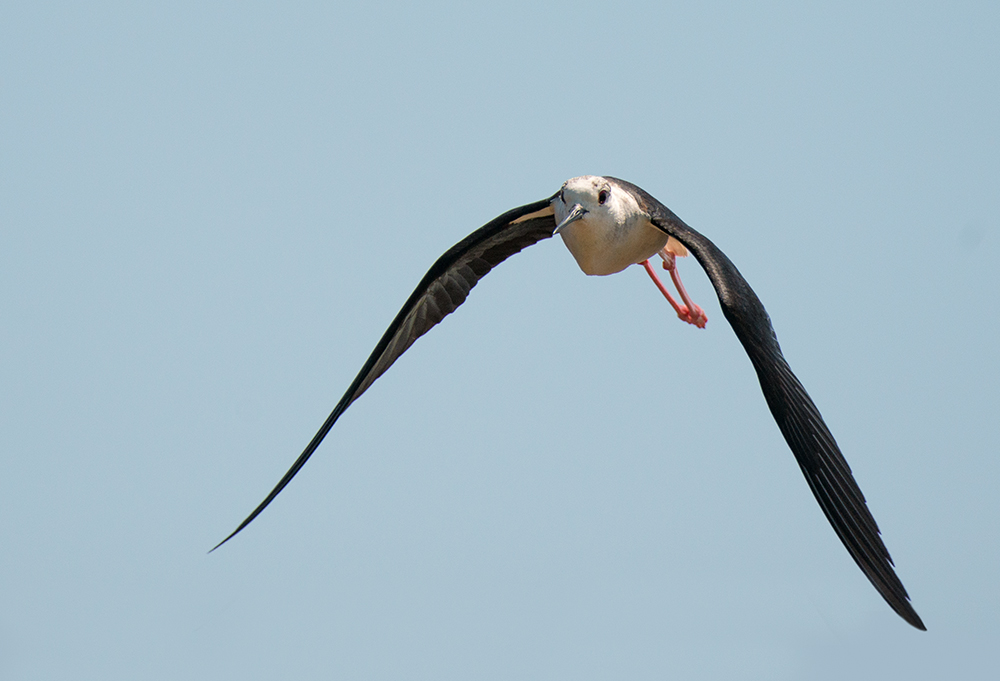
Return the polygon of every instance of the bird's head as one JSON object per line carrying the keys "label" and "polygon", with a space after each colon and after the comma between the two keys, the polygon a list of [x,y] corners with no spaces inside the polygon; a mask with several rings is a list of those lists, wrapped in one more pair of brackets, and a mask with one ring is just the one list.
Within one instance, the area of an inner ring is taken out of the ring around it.
{"label": "bird's head", "polygon": [[632,195],[608,178],[597,176],[581,176],[567,180],[553,200],[554,216],[558,225],[553,233],[559,233],[577,220],[609,226],[623,224],[640,211]]}
{"label": "bird's head", "polygon": [[558,233],[576,221],[584,219],[588,221],[599,220],[608,211],[605,207],[612,198],[612,184],[603,177],[593,176],[579,176],[566,181],[553,201],[557,226],[554,233]]}

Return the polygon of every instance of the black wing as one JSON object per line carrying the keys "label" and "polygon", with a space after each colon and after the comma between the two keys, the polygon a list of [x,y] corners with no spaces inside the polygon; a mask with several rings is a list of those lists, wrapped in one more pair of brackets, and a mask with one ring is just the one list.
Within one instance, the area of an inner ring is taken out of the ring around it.
{"label": "black wing", "polygon": [[891,558],[880,537],[879,530],[847,463],[813,402],[783,356],[768,315],[758,297],[727,256],[709,240],[688,226],[671,211],[643,190],[627,182],[615,180],[631,189],[645,201],[645,208],[655,226],[684,244],[704,268],[716,291],[724,314],[744,347],[756,371],[769,408],[825,515],[855,561],[895,612],[916,628],[925,630],[923,623],[909,602],[908,594],[894,571]]}
{"label": "black wing", "polygon": [[212,550],[219,547],[238,533],[258,516],[294,477],[314,452],[343,412],[419,338],[464,302],[472,288],[495,266],[527,247],[552,236],[556,226],[550,198],[514,209],[498,217],[459,242],[438,259],[423,278],[397,315],[344,395],[315,435],[291,467],[267,496],[239,526]]}

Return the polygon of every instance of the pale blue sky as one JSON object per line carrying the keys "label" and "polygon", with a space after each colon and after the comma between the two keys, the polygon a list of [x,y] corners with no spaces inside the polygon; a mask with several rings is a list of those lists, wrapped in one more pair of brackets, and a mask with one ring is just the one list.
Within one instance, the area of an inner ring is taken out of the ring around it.
{"label": "pale blue sky", "polygon": [[[256,4],[6,3],[0,15],[0,679],[987,679],[997,672],[1000,631],[1000,456],[1000,228],[1000,6],[995,3],[850,3],[565,4]],[[928,633],[912,630],[883,603],[829,528],[768,412],[751,367],[695,263],[682,262],[688,286],[710,317],[704,332],[678,322],[638,267],[610,278],[586,278],[556,239],[532,248],[493,271],[456,314],[421,340],[350,409],[303,472],[251,527],[219,551],[206,555],[267,493],[325,418],[419,278],[445,249],[504,210],[551,195],[567,177],[610,173],[641,185],[728,252],[767,306],[788,359],[819,406],[853,468]]]}

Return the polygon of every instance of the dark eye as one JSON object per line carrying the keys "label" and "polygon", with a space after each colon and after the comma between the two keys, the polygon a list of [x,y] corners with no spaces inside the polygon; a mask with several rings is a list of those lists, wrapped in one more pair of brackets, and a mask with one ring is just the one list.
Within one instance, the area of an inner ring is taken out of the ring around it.
{"label": "dark eye", "polygon": [[609,197],[610,193],[608,189],[601,189],[598,196],[599,204],[603,205]]}

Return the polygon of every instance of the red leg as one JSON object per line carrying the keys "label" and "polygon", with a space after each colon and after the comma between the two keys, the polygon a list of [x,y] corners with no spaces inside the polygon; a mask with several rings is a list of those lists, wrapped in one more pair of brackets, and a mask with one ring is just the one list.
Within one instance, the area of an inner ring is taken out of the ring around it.
{"label": "red leg", "polygon": [[702,309],[691,300],[684,288],[676,269],[674,254],[664,249],[659,253],[664,260],[663,264],[664,268],[670,271],[672,279],[685,304],[681,305],[676,302],[647,260],[640,263],[652,279],[654,283],[674,309],[680,319],[697,326],[699,328],[704,328],[707,322],[707,317]]}
{"label": "red leg", "polygon": [[677,313],[680,318],[686,320],[688,313],[687,308],[682,308],[675,300],[659,278],[647,259],[640,263],[644,268],[660,291]]}
{"label": "red leg", "polygon": [[688,312],[684,320],[695,325],[699,328],[705,328],[707,321],[707,316],[701,307],[694,303],[686,291],[681,280],[676,265],[676,260],[674,254],[664,249],[659,253],[663,259],[663,267],[670,272],[671,278],[681,297],[685,305]]}

